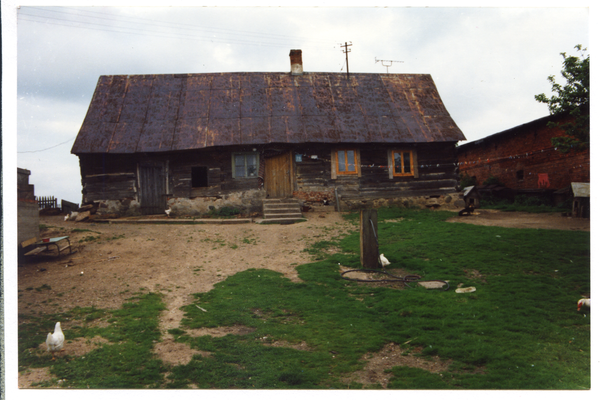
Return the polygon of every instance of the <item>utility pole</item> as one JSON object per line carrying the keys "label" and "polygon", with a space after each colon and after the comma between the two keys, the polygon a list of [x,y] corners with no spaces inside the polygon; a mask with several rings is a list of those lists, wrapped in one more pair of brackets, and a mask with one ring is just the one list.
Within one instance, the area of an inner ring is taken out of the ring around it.
{"label": "utility pole", "polygon": [[352,46],[352,42],[348,43],[349,42],[344,42],[346,43],[340,46],[341,47],[345,48],[346,49],[341,51],[346,54],[346,59],[347,75],[347,79],[349,79],[349,74],[348,57],[348,53],[352,50],[347,48],[350,46]]}
{"label": "utility pole", "polygon": [[[375,58],[375,63],[379,62],[383,63],[381,64],[386,67],[386,73],[389,73],[389,67],[391,67],[393,63],[394,62],[403,63],[404,61],[386,60],[377,60],[377,58]],[[386,63],[389,63],[389,65],[384,64]]]}

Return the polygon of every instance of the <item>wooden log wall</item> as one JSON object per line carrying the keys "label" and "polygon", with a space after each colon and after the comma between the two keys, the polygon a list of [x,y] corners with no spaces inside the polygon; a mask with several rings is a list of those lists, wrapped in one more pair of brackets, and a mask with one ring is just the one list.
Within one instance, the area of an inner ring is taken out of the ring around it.
{"label": "wooden log wall", "polygon": [[134,158],[128,155],[85,154],[79,156],[82,183],[83,203],[86,203],[98,200],[114,200],[131,199],[136,197],[136,188],[137,164]]}
{"label": "wooden log wall", "polygon": [[[296,162],[296,192],[306,192],[331,191],[336,187],[339,195],[347,199],[400,197],[439,196],[448,193],[456,192],[457,184],[457,172],[454,143],[431,143],[405,147],[416,151],[418,164],[418,177],[395,177],[390,180],[388,166],[388,149],[395,149],[390,146],[370,144],[358,145],[354,144],[335,146],[342,148],[357,148],[360,152],[361,174],[340,176],[333,179],[331,175],[331,147],[327,146],[297,148],[295,152],[303,155],[302,162]],[[314,160],[310,155],[317,156]]]}
{"label": "wooden log wall", "polygon": [[[217,148],[191,152],[180,153],[170,158],[169,167],[169,185],[172,197],[192,198],[197,197],[215,197],[246,190],[257,189],[261,186],[259,178],[253,178],[233,179],[232,174],[232,153],[240,153],[253,152],[253,148],[243,147],[230,147],[228,148]],[[192,188],[192,167],[206,167],[208,171],[208,187]]]}
{"label": "wooden log wall", "polygon": [[[456,191],[457,177],[454,143],[413,144],[412,149],[416,151],[418,164],[418,177],[396,177],[390,179],[388,168],[388,151],[395,146],[370,144],[326,145],[267,145],[256,148],[261,160],[273,152],[292,151],[295,177],[294,196],[311,201],[311,193],[317,193],[316,198],[332,199],[335,187],[339,195],[347,199],[368,199],[400,197],[438,196]],[[148,153],[132,155],[80,155],[80,164],[84,197],[83,203],[98,200],[119,200],[137,197],[137,166],[145,161],[163,163],[168,181],[168,196],[185,198],[202,197],[218,197],[230,193],[261,188],[261,178],[233,179],[232,174],[232,152],[252,152],[253,148],[240,146],[174,153]],[[331,150],[337,148],[354,148],[360,151],[361,175],[332,176]],[[208,187],[192,188],[192,167],[206,167],[208,172]],[[301,161],[296,161],[297,154],[301,156]]]}

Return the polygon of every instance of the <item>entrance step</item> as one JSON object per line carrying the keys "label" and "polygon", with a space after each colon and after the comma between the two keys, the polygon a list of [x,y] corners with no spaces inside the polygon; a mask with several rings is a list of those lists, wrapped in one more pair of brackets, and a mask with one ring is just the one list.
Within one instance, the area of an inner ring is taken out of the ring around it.
{"label": "entrance step", "polygon": [[302,215],[299,201],[291,198],[285,199],[263,199],[263,219],[256,222],[261,223],[293,223],[307,220]]}

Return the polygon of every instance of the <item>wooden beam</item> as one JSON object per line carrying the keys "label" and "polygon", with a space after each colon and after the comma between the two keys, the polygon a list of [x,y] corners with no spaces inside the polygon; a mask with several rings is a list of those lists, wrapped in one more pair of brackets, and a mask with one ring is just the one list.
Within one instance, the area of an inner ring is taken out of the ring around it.
{"label": "wooden beam", "polygon": [[381,267],[378,261],[379,255],[377,232],[377,209],[371,209],[369,210],[361,210],[360,215],[360,234],[361,256],[361,264],[364,269],[377,269]]}

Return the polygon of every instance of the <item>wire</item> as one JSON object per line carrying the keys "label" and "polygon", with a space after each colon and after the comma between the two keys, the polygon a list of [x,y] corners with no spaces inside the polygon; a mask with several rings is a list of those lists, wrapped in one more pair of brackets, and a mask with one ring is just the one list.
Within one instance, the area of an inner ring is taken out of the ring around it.
{"label": "wire", "polygon": [[[115,16],[114,14],[77,8],[73,9],[66,7],[61,7],[62,10],[72,10],[77,12],[75,13],[61,11],[39,7],[27,7],[29,8],[42,10],[44,11],[91,18],[107,20],[119,22],[119,19],[127,19],[134,23],[146,25],[150,25],[154,27],[158,24],[162,24],[166,27],[197,31],[229,32],[235,34],[242,34],[245,36],[263,36],[269,38],[273,38],[280,37],[285,40],[294,39],[299,39],[288,35],[276,35],[268,33],[264,33],[242,30],[235,30],[223,28],[207,27],[200,28],[197,24],[186,24],[161,21],[155,19],[138,17],[122,16],[123,15]],[[329,44],[329,42],[305,38],[300,38],[303,40],[323,44]],[[110,16],[111,18],[83,15],[80,13],[84,13]],[[180,28],[187,26],[192,28]]]}
{"label": "wire", "polygon": [[53,146],[48,148],[38,150],[28,151],[23,151],[17,152],[18,154],[25,153],[34,153],[41,152],[52,149],[59,146],[67,143],[75,139],[73,138],[66,141]]}
{"label": "wire", "polygon": [[[178,39],[183,39],[223,43],[278,47],[289,47],[289,39],[307,41],[324,45],[328,42],[302,38],[295,38],[288,36],[249,32],[215,28],[210,27],[204,29],[188,24],[178,24],[153,20],[145,18],[125,17],[133,20],[150,21],[148,22],[134,22],[119,20],[119,18],[109,18],[75,14],[62,11],[42,9],[44,11],[58,13],[80,17],[114,21],[118,23],[132,23],[146,25],[151,25],[153,29],[138,27],[126,27],[85,21],[81,19],[67,19],[24,12],[19,12],[19,20],[24,21],[62,26],[72,28],[95,30],[107,32],[160,37]],[[216,32],[220,31],[242,36],[246,39],[250,36],[263,37],[271,41],[262,42],[251,39],[247,40],[234,38],[210,36],[210,31]],[[157,32],[156,28],[169,28],[171,32]],[[25,17],[42,18],[43,20],[24,18]],[[201,33],[205,36],[199,36],[193,33]],[[285,43],[276,43],[282,40],[288,41]],[[193,26],[193,28],[186,28],[182,26]],[[105,13],[97,13],[103,15],[110,15]],[[59,21],[61,22],[51,22],[47,20]],[[85,11],[90,13],[94,11]]]}

